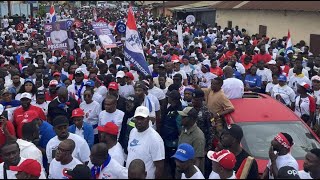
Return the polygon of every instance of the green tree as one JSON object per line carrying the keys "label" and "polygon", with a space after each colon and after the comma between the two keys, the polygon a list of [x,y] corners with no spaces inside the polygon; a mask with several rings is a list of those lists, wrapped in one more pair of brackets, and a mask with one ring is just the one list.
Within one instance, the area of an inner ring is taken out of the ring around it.
{"label": "green tree", "polygon": [[41,6],[40,5],[39,10],[37,14],[41,17],[46,17],[46,6]]}

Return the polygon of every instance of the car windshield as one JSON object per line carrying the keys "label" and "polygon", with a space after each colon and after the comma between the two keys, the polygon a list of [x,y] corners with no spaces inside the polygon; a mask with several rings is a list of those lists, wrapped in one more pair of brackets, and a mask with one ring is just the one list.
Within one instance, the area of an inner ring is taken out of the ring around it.
{"label": "car windshield", "polygon": [[297,159],[303,160],[307,152],[314,148],[320,148],[320,144],[316,139],[305,126],[302,122],[295,122],[285,121],[287,122],[273,123],[239,123],[243,130],[244,136],[241,143],[245,150],[253,156],[260,159],[268,159],[269,157],[268,153],[272,139],[280,132],[288,133],[293,139],[294,144],[291,152],[293,156]]}

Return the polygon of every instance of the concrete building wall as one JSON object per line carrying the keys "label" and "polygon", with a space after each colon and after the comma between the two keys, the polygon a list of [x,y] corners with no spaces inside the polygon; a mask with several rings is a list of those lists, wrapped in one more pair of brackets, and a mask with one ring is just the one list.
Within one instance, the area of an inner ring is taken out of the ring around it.
{"label": "concrete building wall", "polygon": [[290,30],[293,45],[301,40],[305,40],[305,41],[309,46],[310,40],[310,34],[320,34],[320,21],[319,23],[320,16],[320,12],[310,12],[282,11],[260,10],[236,10],[216,10],[216,22],[223,28],[228,26],[228,21],[232,21],[232,27],[238,25],[240,29],[245,28],[250,35],[252,34],[259,33],[259,25],[267,26],[267,36],[271,38],[272,37],[281,38],[287,35],[288,29]]}

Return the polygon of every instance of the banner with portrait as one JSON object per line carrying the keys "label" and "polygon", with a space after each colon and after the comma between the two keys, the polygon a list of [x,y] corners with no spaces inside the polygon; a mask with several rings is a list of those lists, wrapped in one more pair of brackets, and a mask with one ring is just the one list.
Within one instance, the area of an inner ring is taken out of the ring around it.
{"label": "banner with portrait", "polygon": [[58,22],[50,23],[44,25],[45,34],[47,42],[47,46],[49,50],[68,49],[68,26],[67,21],[62,21]]}
{"label": "banner with portrait", "polygon": [[109,29],[107,23],[103,22],[93,22],[92,25],[95,32],[97,36],[98,36],[101,43],[104,49],[105,48],[113,48],[117,47],[117,45],[115,39],[113,35]]}

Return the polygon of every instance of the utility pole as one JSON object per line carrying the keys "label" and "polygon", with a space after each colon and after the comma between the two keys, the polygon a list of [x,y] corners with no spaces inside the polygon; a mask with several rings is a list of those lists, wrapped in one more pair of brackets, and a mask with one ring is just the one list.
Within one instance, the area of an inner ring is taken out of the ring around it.
{"label": "utility pole", "polygon": [[163,18],[165,15],[165,1],[163,1]]}
{"label": "utility pole", "polygon": [[10,17],[11,15],[11,1],[7,1],[8,5],[8,13]]}

